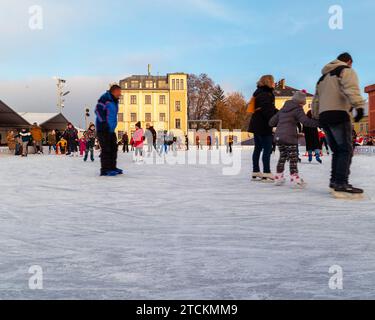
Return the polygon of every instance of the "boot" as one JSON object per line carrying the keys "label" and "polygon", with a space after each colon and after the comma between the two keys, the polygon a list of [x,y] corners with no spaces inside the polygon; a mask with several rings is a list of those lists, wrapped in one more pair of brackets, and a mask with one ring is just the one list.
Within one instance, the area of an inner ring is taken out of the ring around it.
{"label": "boot", "polygon": [[278,173],[277,175],[276,173],[275,180],[275,185],[277,186],[281,186],[285,184],[286,182],[286,180],[284,176],[284,173]]}

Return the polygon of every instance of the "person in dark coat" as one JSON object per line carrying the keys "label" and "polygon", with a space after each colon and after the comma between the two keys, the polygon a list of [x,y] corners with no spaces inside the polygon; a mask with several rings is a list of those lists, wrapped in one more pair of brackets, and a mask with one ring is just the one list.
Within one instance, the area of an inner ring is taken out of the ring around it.
{"label": "person in dark coat", "polygon": [[[315,153],[315,157],[318,162],[322,164],[322,161],[320,157],[321,150],[320,149],[320,142],[318,129],[305,126],[304,125],[303,132],[305,136],[306,144],[306,149],[308,153],[308,158],[310,163],[312,162],[313,158],[313,153]],[[307,112],[307,116],[311,119],[312,119],[312,114],[311,110]]]}
{"label": "person in dark coat", "polygon": [[124,154],[125,152],[129,153],[129,137],[126,131],[122,137],[123,151]]}
{"label": "person in dark coat", "polygon": [[[270,162],[273,144],[273,138],[272,129],[269,125],[269,121],[277,112],[275,105],[275,99],[274,90],[275,86],[274,77],[270,75],[266,75],[261,78],[257,84],[258,88],[253,95],[255,99],[255,111],[250,121],[249,132],[254,133],[255,148],[253,154],[253,179],[268,179],[273,180],[274,178],[271,172]],[[263,153],[263,173],[261,173],[259,162],[262,151]]]}
{"label": "person in dark coat", "polygon": [[66,155],[74,156],[74,155],[78,156],[78,132],[75,128],[72,123],[68,123],[67,128],[64,133],[63,136],[64,139],[67,140],[68,144],[68,152]]}

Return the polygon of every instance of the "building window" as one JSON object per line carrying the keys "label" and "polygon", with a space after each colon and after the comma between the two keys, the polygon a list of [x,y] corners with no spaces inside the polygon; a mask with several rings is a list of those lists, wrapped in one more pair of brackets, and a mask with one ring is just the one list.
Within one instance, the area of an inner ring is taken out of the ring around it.
{"label": "building window", "polygon": [[145,121],[147,122],[151,122],[152,121],[152,117],[151,113],[146,113],[145,116]]}
{"label": "building window", "polygon": [[125,96],[121,95],[119,100],[119,104],[124,104],[124,97]]}
{"label": "building window", "polygon": [[148,79],[145,83],[146,90],[147,89],[152,89],[153,87],[153,81],[149,80]]}
{"label": "building window", "polygon": [[137,122],[137,114],[135,113],[131,113],[131,122]]}
{"label": "building window", "polygon": [[180,90],[180,82],[178,78],[176,81],[176,90]]}
{"label": "building window", "polygon": [[124,114],[122,113],[118,113],[118,122],[123,122],[124,120]]}
{"label": "building window", "polygon": [[137,81],[131,81],[131,88],[134,89],[138,89],[139,87],[139,82]]}
{"label": "building window", "polygon": [[180,112],[181,110],[181,102],[180,101],[176,101],[175,104],[175,110],[176,112]]}
{"label": "building window", "polygon": [[165,95],[161,95],[159,98],[159,104],[161,105],[165,105],[166,103],[166,96]]}
{"label": "building window", "polygon": [[162,122],[166,122],[166,114],[164,113],[160,113],[159,117],[159,121]]}
{"label": "building window", "polygon": [[145,104],[151,104],[152,102],[151,95],[146,95],[145,98]]}
{"label": "building window", "polygon": [[129,102],[133,105],[137,104],[137,96],[135,95],[131,95],[131,102]]}
{"label": "building window", "polygon": [[121,140],[124,134],[124,131],[118,131],[118,139]]}
{"label": "building window", "polygon": [[172,81],[172,90],[176,90],[176,82],[174,78]]}
{"label": "building window", "polygon": [[181,120],[180,119],[176,119],[175,122],[175,128],[177,129],[181,129]]}
{"label": "building window", "polygon": [[180,90],[184,90],[184,81],[182,78],[180,81]]}

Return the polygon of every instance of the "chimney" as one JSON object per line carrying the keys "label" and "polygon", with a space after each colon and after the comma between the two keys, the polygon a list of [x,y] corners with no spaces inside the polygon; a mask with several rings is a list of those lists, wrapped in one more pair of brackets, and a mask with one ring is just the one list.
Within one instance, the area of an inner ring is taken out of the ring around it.
{"label": "chimney", "polygon": [[148,64],[148,76],[151,76],[151,64]]}
{"label": "chimney", "polygon": [[281,89],[285,89],[286,87],[286,80],[285,79],[281,79],[280,82],[280,87]]}

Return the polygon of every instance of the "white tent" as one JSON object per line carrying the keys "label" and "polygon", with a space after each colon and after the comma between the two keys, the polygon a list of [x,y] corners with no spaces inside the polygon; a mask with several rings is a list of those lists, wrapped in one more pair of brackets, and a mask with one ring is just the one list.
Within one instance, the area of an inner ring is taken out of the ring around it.
{"label": "white tent", "polygon": [[63,114],[59,113],[36,113],[26,112],[22,112],[18,114],[23,118],[30,124],[32,125],[32,124],[36,123],[40,126],[45,130],[52,130],[56,129],[61,131],[64,130],[69,122],[69,120],[67,120]]}

